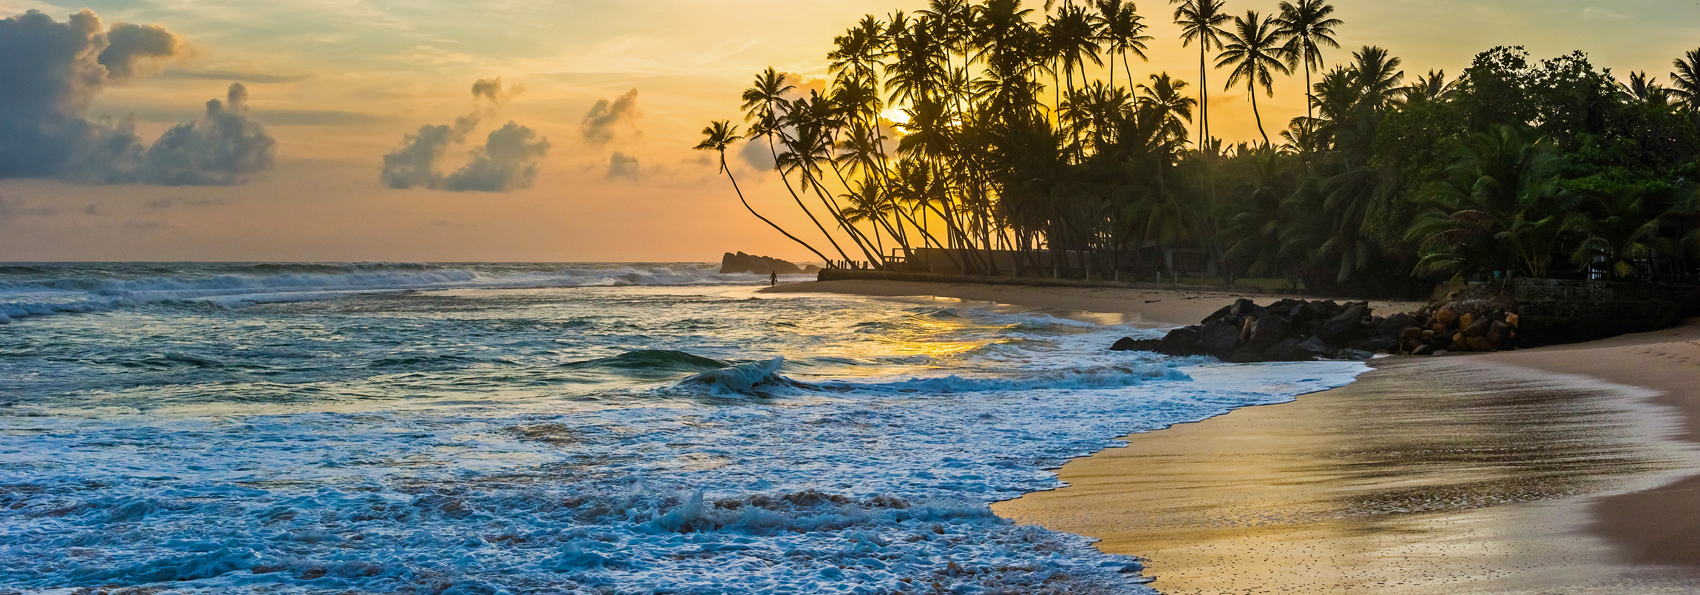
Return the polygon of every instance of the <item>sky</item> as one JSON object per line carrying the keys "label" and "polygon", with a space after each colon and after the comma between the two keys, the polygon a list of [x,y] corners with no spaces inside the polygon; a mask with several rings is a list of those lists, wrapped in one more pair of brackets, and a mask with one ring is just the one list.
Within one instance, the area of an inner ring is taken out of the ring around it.
{"label": "sky", "polygon": [[[923,8],[924,2],[889,0],[495,0],[480,2],[445,0],[85,0],[78,2],[0,0],[0,261],[436,261],[655,262],[714,261],[731,250],[807,261],[809,254],[748,214],[708,154],[689,150],[710,119],[739,119],[738,98],[755,73],[768,66],[809,79],[824,78],[832,39],[864,15]],[[1370,43],[1391,49],[1411,76],[1439,68],[1454,76],[1479,52],[1498,45],[1523,45],[1538,59],[1582,49],[1597,66],[1668,76],[1672,59],[1700,47],[1700,3],[1693,0],[1335,0],[1342,48],[1325,54],[1328,64],[1349,60],[1351,50]],[[1166,2],[1137,3],[1151,28],[1150,62],[1133,62],[1137,78],[1164,71],[1193,83],[1198,76],[1197,47],[1182,48]],[[808,225],[775,176],[733,156],[734,172],[754,207],[800,235]],[[1212,131],[1233,143],[1258,135],[1244,90],[1220,92],[1225,70],[1212,73]],[[1302,79],[1288,77],[1258,102],[1271,133],[1303,110]],[[1229,12],[1274,11],[1276,0],[1228,0]]]}

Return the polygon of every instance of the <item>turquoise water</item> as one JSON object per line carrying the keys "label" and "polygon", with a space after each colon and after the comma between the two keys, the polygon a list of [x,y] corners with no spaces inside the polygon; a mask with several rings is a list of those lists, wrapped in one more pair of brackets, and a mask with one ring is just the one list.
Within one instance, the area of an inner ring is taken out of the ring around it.
{"label": "turquoise water", "polygon": [[1353,362],[1241,366],[1104,349],[1121,336],[1155,336],[1154,330],[967,303],[757,294],[763,277],[717,274],[709,265],[333,265],[0,265],[0,440],[0,584],[27,591],[110,585],[168,588],[178,592],[609,593],[1145,592],[1135,559],[1099,554],[1083,537],[1011,524],[990,514],[988,503],[1059,485],[1048,468],[1113,444],[1116,437],[1345,384],[1366,368]]}

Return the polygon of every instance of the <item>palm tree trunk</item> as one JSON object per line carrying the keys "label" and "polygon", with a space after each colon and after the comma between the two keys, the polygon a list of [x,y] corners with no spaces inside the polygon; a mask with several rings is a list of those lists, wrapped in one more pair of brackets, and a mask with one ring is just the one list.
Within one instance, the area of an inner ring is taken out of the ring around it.
{"label": "palm tree trunk", "polygon": [[726,173],[742,203],[750,213],[788,238],[804,247],[821,258],[823,262],[831,260],[804,241],[794,236],[773,222],[762,216],[753,209],[742,194],[738,184],[729,168],[725,164],[723,151],[721,155],[722,169]]}
{"label": "palm tree trunk", "polygon": [[[840,254],[845,261],[851,260],[841,247],[836,242],[831,235],[800,199],[790,182],[784,171],[776,167],[789,193],[793,196],[794,200]],[[778,159],[775,142],[770,134],[769,138],[770,150],[777,165]]]}
{"label": "palm tree trunk", "polygon": [[1270,141],[1264,129],[1258,109],[1256,98],[1255,86],[1252,86],[1250,95],[1253,108],[1259,131],[1265,142],[1266,147],[1270,146]]}

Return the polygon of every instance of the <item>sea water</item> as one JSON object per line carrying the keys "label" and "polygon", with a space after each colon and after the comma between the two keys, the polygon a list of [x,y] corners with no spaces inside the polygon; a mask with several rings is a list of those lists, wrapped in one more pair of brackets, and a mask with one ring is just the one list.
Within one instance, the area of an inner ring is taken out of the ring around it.
{"label": "sea water", "polygon": [[0,264],[0,591],[42,592],[112,585],[195,593],[662,593],[1147,592],[1138,559],[1100,554],[1085,537],[1014,525],[990,513],[989,503],[1060,486],[1053,470],[1065,460],[1117,445],[1116,438],[1345,384],[1366,369],[1357,363],[1238,365],[1106,350],[1117,337],[1156,337],[1156,327],[958,302],[761,294],[762,276],[720,274],[710,265],[480,265]]}

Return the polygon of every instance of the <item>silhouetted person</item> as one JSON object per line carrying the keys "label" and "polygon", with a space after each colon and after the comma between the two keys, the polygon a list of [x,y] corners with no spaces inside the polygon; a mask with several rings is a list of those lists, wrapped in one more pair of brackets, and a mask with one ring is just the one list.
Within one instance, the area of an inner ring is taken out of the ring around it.
{"label": "silhouetted person", "polygon": [[770,273],[770,287],[776,287],[778,278],[776,270]]}

